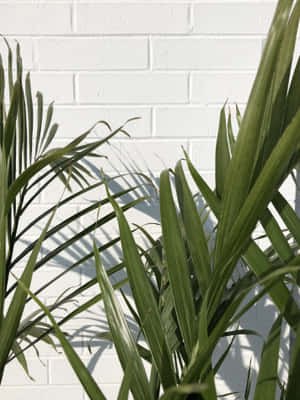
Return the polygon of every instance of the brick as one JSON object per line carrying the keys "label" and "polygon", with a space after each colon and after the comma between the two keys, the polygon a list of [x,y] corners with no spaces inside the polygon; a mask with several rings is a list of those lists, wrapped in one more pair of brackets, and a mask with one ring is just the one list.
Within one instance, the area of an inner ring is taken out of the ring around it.
{"label": "brick", "polygon": [[273,13],[273,4],[245,3],[223,3],[211,2],[209,3],[203,3],[195,4],[194,9],[194,28],[192,32],[202,34],[265,34],[269,26],[270,20]]}
{"label": "brick", "polygon": [[219,117],[219,109],[203,107],[180,107],[164,108],[163,107],[155,109],[155,136],[160,137],[203,137],[216,135]]}
{"label": "brick", "polygon": [[13,4],[0,4],[0,22],[2,34],[24,34],[28,35],[30,34],[34,35],[47,34],[66,34],[71,32],[71,12],[70,5],[66,4],[54,4],[40,3],[36,4],[32,3],[22,4]]}
{"label": "brick", "polygon": [[188,70],[199,69],[214,69],[219,70],[242,69],[256,69],[261,55],[261,51],[262,43],[260,39],[226,38],[192,38],[187,37],[183,38],[159,38],[153,39],[153,65],[155,69],[184,69]]}
{"label": "brick", "polygon": [[44,101],[45,104],[49,103],[53,101],[57,104],[62,104],[71,103],[74,101],[73,84],[73,78],[72,74],[68,73],[35,73],[37,72],[31,74],[32,88],[33,98],[34,102],[36,99],[34,95],[38,91],[42,92]]}
{"label": "brick", "polygon": [[187,75],[183,73],[174,74],[160,73],[138,73],[134,74],[130,73],[102,74],[79,74],[79,100],[83,103],[92,103],[129,104],[170,103],[185,103],[187,100]]}
{"label": "brick", "polygon": [[138,38],[107,37],[103,38],[42,38],[37,41],[39,67],[44,70],[99,70],[103,69],[107,70],[114,69],[145,69],[148,64],[148,44],[146,38]]}
{"label": "brick", "polygon": [[[127,130],[132,137],[138,137],[151,136],[151,112],[150,108],[142,107],[129,108],[105,107],[93,107],[89,106],[85,107],[79,106],[74,106],[70,107],[55,107],[54,119],[59,125],[59,136],[62,138],[73,138],[84,132],[95,124],[98,120],[103,120],[107,122],[111,125],[112,129],[116,129],[126,122],[129,118],[136,117],[140,117],[139,120],[129,122],[126,126]],[[98,125],[93,131],[94,135],[91,136],[108,134],[108,130],[102,125]],[[115,137],[122,138],[123,134],[119,134]]]}
{"label": "brick", "polygon": [[192,161],[197,169],[201,171],[205,171],[214,170],[215,164],[215,144],[216,144],[215,140],[201,140],[196,141],[191,141],[191,157]]}
{"label": "brick", "polygon": [[184,4],[146,4],[97,4],[94,3],[90,4],[77,4],[77,32],[81,33],[104,34],[134,34],[148,33],[152,34],[159,33],[183,33],[188,32],[188,6]]}
{"label": "brick", "polygon": [[168,140],[158,140],[144,141],[140,140],[135,142],[125,142],[121,143],[121,154],[124,158],[136,161],[136,166],[139,170],[151,172],[152,173],[159,172],[166,168],[173,168],[178,160],[183,157],[183,152],[181,146],[187,149],[187,140],[181,140],[172,141]]}
{"label": "brick", "polygon": [[229,102],[238,103],[246,103],[248,99],[255,75],[250,73],[192,73],[191,96],[191,101],[195,103],[207,104],[216,103],[224,103],[227,98]]}
{"label": "brick", "polygon": [[296,197],[296,186],[291,176],[288,176],[288,177],[283,183],[280,188],[280,191],[285,198],[289,201],[294,201]]}
{"label": "brick", "polygon": [[50,400],[63,398],[75,400],[82,400],[83,396],[83,390],[81,386],[77,386],[67,387],[47,385],[48,386],[32,387],[28,387],[10,388],[6,387],[4,388],[0,388],[0,394],[1,398],[9,400],[23,400],[24,397],[29,398],[32,400]]}

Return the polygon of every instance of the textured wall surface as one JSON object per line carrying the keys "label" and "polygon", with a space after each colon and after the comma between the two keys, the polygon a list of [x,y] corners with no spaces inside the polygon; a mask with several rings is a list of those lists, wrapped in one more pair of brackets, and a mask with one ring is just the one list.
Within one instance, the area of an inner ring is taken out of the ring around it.
{"label": "textured wall surface", "polygon": [[[155,176],[166,166],[171,168],[182,155],[181,145],[186,148],[192,159],[211,185],[213,185],[214,153],[219,111],[226,99],[232,106],[236,102],[243,108],[246,102],[262,50],[263,44],[274,8],[273,1],[199,1],[195,0],[151,1],[108,1],[20,1],[0,1],[0,31],[12,42],[14,38],[20,42],[26,70],[31,70],[34,89],[43,91],[47,103],[56,100],[55,120],[60,124],[58,143],[63,143],[81,133],[99,119],[108,120],[115,128],[130,117],[141,116],[140,120],[131,123],[128,127],[132,139],[120,136],[112,142],[114,151],[107,149],[108,154],[112,153],[114,165],[123,170],[122,160],[133,161],[143,170],[150,169]],[[67,399],[78,400],[86,399],[82,389],[63,356],[42,345],[40,349],[41,363],[32,351],[28,352],[30,371],[36,381],[30,381],[17,363],[10,363],[5,374],[5,387],[0,390],[1,399],[18,400],[27,397],[33,400]],[[104,344],[94,345],[92,354],[85,348],[90,336],[78,327],[84,325],[89,332],[100,330],[106,324],[100,305],[82,318],[69,324],[68,328],[75,333],[73,342],[79,353],[88,364],[109,400],[115,399],[122,373],[112,349]],[[72,272],[60,287],[50,288],[44,296],[44,301],[50,301],[67,287],[79,285],[87,278],[85,273]],[[267,307],[254,309],[248,318],[259,324],[261,328],[267,327],[273,318]],[[56,201],[62,190],[55,185],[33,206],[40,209]],[[58,259],[56,264],[48,267],[38,276],[33,284],[38,286],[53,275],[66,260]],[[244,371],[235,370],[234,352],[229,371],[244,380],[249,360],[247,353],[249,341],[238,344],[245,348]],[[144,222],[152,219],[147,213],[132,211],[130,220]],[[68,208],[60,218],[64,218],[72,211],[79,209],[84,203],[79,202]],[[287,181],[285,188],[290,200],[294,200],[293,184]],[[0,49],[4,58],[6,53],[4,44],[0,42]],[[234,390],[243,390],[238,378]],[[97,128],[94,134],[103,134],[105,130]],[[37,228],[31,232],[32,238],[40,232]],[[103,166],[109,171],[112,166],[108,163]],[[28,220],[35,214],[33,208]]]}

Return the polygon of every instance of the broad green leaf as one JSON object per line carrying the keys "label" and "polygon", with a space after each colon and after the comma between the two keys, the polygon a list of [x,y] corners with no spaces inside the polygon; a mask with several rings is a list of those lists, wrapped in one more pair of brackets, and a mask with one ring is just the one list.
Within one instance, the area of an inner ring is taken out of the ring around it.
{"label": "broad green leaf", "polygon": [[[290,293],[286,285],[282,282],[278,282],[269,289],[269,294],[281,313],[283,314],[285,318],[292,327],[299,316],[299,310],[293,298],[291,298]],[[267,257],[262,250],[258,247],[254,241],[251,241],[250,245],[244,255],[245,259],[257,277],[260,278],[263,274],[272,269],[272,265],[269,261]]]}
{"label": "broad green leaf", "polygon": [[28,365],[27,361],[17,341],[15,341],[12,346],[12,350],[14,354],[18,354],[16,357],[18,361],[24,370],[27,376],[33,381],[34,381],[33,377],[31,376],[29,372]]}
{"label": "broad green leaf", "polygon": [[257,144],[261,133],[260,129],[264,114],[264,107],[269,91],[274,72],[274,66],[278,53],[288,19],[291,7],[293,2],[289,0],[287,1],[279,1],[267,39],[259,67],[256,77],[241,124],[238,137],[235,144],[235,150],[231,160],[225,185],[231,190],[225,190],[222,215],[220,219],[216,241],[216,253],[215,255],[217,263],[221,263],[223,258],[225,241],[228,237],[230,231],[243,205],[248,194],[255,166],[252,161],[256,158]]}
{"label": "broad green leaf", "polygon": [[[203,394],[204,396],[206,389],[207,391],[207,386],[203,384],[199,384],[196,383],[192,384],[186,384],[178,385],[177,387],[173,387],[167,390],[160,398],[160,400],[173,400],[182,398],[184,399],[188,395],[199,394]],[[210,400],[209,398],[205,397],[205,400]]]}
{"label": "broad green leaf", "polygon": [[25,91],[27,108],[28,124],[28,128],[29,156],[30,162],[32,161],[33,153],[33,126],[34,122],[33,111],[33,104],[31,86],[30,73],[27,73],[25,81]]}
{"label": "broad green leaf", "polygon": [[46,150],[53,140],[57,132],[58,128],[58,124],[54,123],[56,124],[51,125],[53,126],[51,127],[44,146],[42,150],[42,153]]}
{"label": "broad green leaf", "polygon": [[43,114],[43,96],[41,92],[37,92],[36,96],[37,98],[37,126],[36,137],[35,154],[35,158],[39,157],[38,156],[38,150],[40,146],[41,132],[42,128]]}
{"label": "broad green leaf", "polygon": [[130,382],[130,387],[133,394],[136,399],[142,398],[145,399],[153,399],[150,387],[148,383],[146,373],[133,338],[126,321],[123,312],[108,278],[100,258],[95,241],[94,242],[95,264],[97,277],[103,297],[104,304],[108,321],[113,339],[124,373],[128,364],[132,363],[132,376]]}
{"label": "broad green leaf", "polygon": [[216,187],[216,191],[219,198],[221,198],[224,189],[225,181],[230,161],[229,145],[227,139],[227,131],[225,111],[225,105],[220,112],[219,122],[219,126],[216,145],[215,165]]}
{"label": "broad green leaf", "polygon": [[[299,131],[300,121],[300,110],[297,114],[284,133],[268,159],[262,171],[249,194],[245,200],[240,212],[234,222],[231,230],[225,240],[222,251],[223,256],[216,261],[215,270],[219,271],[215,276],[215,288],[212,293],[212,310],[218,303],[226,284],[227,279],[224,279],[223,284],[224,288],[217,287],[217,275],[220,270],[225,271],[228,278],[231,274],[240,256],[243,249],[247,244],[251,233],[255,227],[260,215],[263,213],[273,196],[274,190],[280,179],[294,149],[298,148],[300,139]],[[223,231],[218,230],[217,236]]]}
{"label": "broad green leaf", "polygon": [[299,57],[296,66],[290,86],[287,98],[287,107],[285,119],[285,125],[287,126],[295,115],[299,108],[300,104],[299,98],[297,94],[299,93],[300,83],[300,59]]}
{"label": "broad green leaf", "polygon": [[264,229],[268,236],[273,246],[275,251],[276,251],[283,262],[287,263],[293,258],[294,254],[280,227],[278,223],[274,217],[267,208],[260,219]]}
{"label": "broad green leaf", "polygon": [[254,400],[259,400],[263,398],[267,400],[272,400],[276,398],[276,391],[278,376],[278,365],[280,345],[280,337],[281,331],[282,319],[281,314],[276,320],[271,328],[270,333],[264,345],[260,362],[259,372],[257,380],[256,385],[254,396]]}
{"label": "broad green leaf", "polygon": [[8,84],[10,100],[12,99],[13,87],[14,83],[13,82],[13,56],[11,47],[8,41],[4,36],[3,39],[6,45],[8,52]]}
{"label": "broad green leaf", "polygon": [[[206,371],[209,366],[212,353],[220,338],[231,324],[235,323],[237,321],[231,319],[238,310],[246,296],[255,287],[259,285],[265,285],[269,290],[269,286],[274,284],[283,276],[289,273],[299,271],[299,266],[285,266],[274,271],[273,269],[265,274],[260,280],[253,282],[251,279],[246,286],[242,286],[238,294],[233,297],[216,322],[216,323],[208,338],[207,346],[198,346],[198,349],[195,349],[195,353],[189,365],[184,377],[184,382],[192,382],[199,377],[200,374]],[[248,306],[243,308],[243,313],[248,310]],[[255,300],[257,301],[262,297],[257,295]],[[241,317],[242,313],[239,313],[239,318]],[[254,302],[251,302],[251,306],[253,306]],[[265,294],[266,290],[261,292]],[[209,296],[208,291],[206,295]]]}
{"label": "broad green leaf", "polygon": [[4,144],[5,152],[7,160],[9,160],[15,138],[16,128],[16,123],[17,119],[19,102],[20,90],[20,86],[18,82],[16,82],[14,86],[13,91],[12,98],[8,114],[4,129]]}
{"label": "broad green leaf", "polygon": [[27,128],[26,113],[26,109],[24,97],[23,84],[22,85],[23,79],[23,66],[22,59],[20,53],[20,46],[17,42],[16,52],[17,72],[17,80],[20,86],[18,106],[17,131],[18,152],[19,170],[19,174],[25,168],[27,167]]}
{"label": "broad green leaf", "polygon": [[118,395],[118,396],[117,400],[128,400],[129,396],[131,380],[134,372],[132,368],[133,362],[134,361],[130,361],[127,365],[125,370],[121,385]]}
{"label": "broad green leaf", "polygon": [[288,382],[286,392],[286,399],[289,400],[296,399],[299,393],[300,389],[299,371],[300,369],[300,325],[298,324],[296,333],[296,337],[292,351],[291,359],[290,363],[289,372]]}
{"label": "broad green leaf", "polygon": [[[0,209],[0,331],[3,321],[4,312],[5,292],[7,275],[6,268],[6,260],[7,244],[6,240],[7,220],[5,217],[3,206]],[[8,179],[7,162],[4,149],[0,147],[0,185],[1,189],[0,192],[0,196],[1,204],[4,204],[6,199],[8,186]]]}
{"label": "broad green leaf", "polygon": [[233,131],[231,115],[230,109],[229,108],[229,112],[227,124],[227,129],[228,141],[230,148],[230,149],[231,155],[234,151],[235,139]]}
{"label": "broad green leaf", "polygon": [[211,269],[209,252],[205,235],[201,220],[191,192],[186,181],[182,167],[181,162],[178,162],[175,169],[175,180],[178,200],[186,234],[188,246],[191,252],[194,267],[201,291],[203,295],[209,285],[211,273]]}
{"label": "broad green leaf", "polygon": [[113,206],[118,219],[123,254],[129,281],[135,303],[143,326],[143,330],[153,357],[153,361],[155,364],[164,389],[176,384],[176,379],[171,358],[170,350],[166,341],[158,308],[151,286],[149,284],[145,269],[139,254],[131,231],[121,209],[116,202],[110,195],[107,188],[108,196]]}
{"label": "broad green leaf", "polygon": [[[298,308],[294,301],[290,297],[288,289],[282,282],[280,282],[270,288],[270,295],[272,299],[277,306],[279,310],[285,317],[291,326],[295,323],[295,318],[298,313]],[[272,268],[272,266],[267,258],[254,241],[251,240],[243,255],[251,268],[258,278]],[[187,156],[188,166],[192,176],[200,191],[217,218],[219,218],[221,210],[221,203],[220,201],[199,174]],[[285,307],[291,302],[291,308]]]}
{"label": "broad green leaf", "polygon": [[175,304],[175,308],[185,347],[188,354],[191,354],[192,349],[195,342],[195,321],[196,319],[195,310],[191,287],[189,265],[186,257],[186,253],[175,206],[171,191],[168,171],[162,171],[160,178],[160,206],[162,230],[167,267]]}
{"label": "broad green leaf", "polygon": [[[200,351],[201,353],[201,348],[205,349],[209,346],[208,331],[208,299],[207,292],[202,302],[201,307],[199,318],[198,333],[198,337],[197,342],[193,350],[193,356],[197,357],[197,353]],[[201,383],[206,384],[207,388],[205,395],[205,398],[212,400],[217,398],[216,389],[214,379],[214,375],[212,367],[212,360],[210,360],[209,365],[204,374],[199,371],[199,376],[201,380]],[[191,359],[191,365],[193,362]]]}
{"label": "broad green leaf", "polygon": [[299,245],[300,245],[300,222],[299,218],[296,213],[291,206],[283,196],[278,192],[274,197],[272,201],[274,205],[280,216],[291,233]]}
{"label": "broad green leaf", "polygon": [[274,74],[273,85],[273,90],[270,91],[271,105],[271,110],[267,110],[270,114],[270,123],[264,139],[263,157],[264,159],[263,164],[269,156],[285,128],[286,98],[290,77],[290,73],[295,44],[299,21],[300,4],[298,1],[293,10],[286,27],[280,48]]}
{"label": "broad green leaf", "polygon": [[[43,152],[48,146],[46,141],[46,144],[44,144],[50,127],[53,115],[53,101],[48,107],[47,112],[46,119],[44,127],[43,134],[41,140],[40,151],[44,143],[43,150],[40,152],[44,153]],[[59,126],[56,123],[57,127]],[[47,140],[49,140],[48,138]],[[50,134],[49,135],[50,137]]]}

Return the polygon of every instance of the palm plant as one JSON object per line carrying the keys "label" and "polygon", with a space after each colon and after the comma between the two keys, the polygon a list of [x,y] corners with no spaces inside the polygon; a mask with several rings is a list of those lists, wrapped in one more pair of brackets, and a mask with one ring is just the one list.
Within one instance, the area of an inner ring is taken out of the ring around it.
{"label": "palm plant", "polygon": [[[124,373],[119,399],[127,399],[129,390],[135,399],[216,399],[215,374],[230,350],[230,344],[215,365],[212,357],[221,337],[254,332],[237,329],[237,323],[242,315],[267,293],[277,308],[279,314],[264,345],[254,398],[275,399],[279,379],[277,375],[282,319],[297,333],[289,368],[289,376],[286,385],[280,384],[281,398],[296,399],[300,390],[299,375],[300,345],[299,310],[288,282],[299,287],[299,271],[300,221],[293,209],[279,191],[280,186],[298,164],[300,152],[300,108],[299,92],[300,60],[293,72],[292,63],[300,13],[300,1],[279,0],[266,43],[259,68],[243,119],[237,114],[240,125],[236,139],[232,132],[231,115],[226,120],[225,109],[221,112],[216,151],[216,190],[212,191],[185,154],[188,170],[205,201],[217,220],[213,250],[210,251],[200,215],[188,184],[182,161],[178,162],[174,171],[164,170],[160,178],[160,198],[162,242],[154,241],[142,227],[142,231],[153,244],[151,251],[144,251],[136,244],[123,212],[107,188],[107,195],[117,215],[125,265],[135,306],[128,305],[146,342],[143,346],[131,334],[94,242],[94,249],[97,277],[101,291],[98,298],[104,301],[110,332],[106,335],[115,345]],[[20,287],[31,295],[49,317],[71,363],[91,399],[104,399],[103,394],[66,339],[48,309],[20,281]],[[272,246],[264,251],[253,238],[253,231],[259,221]],[[232,284],[233,272],[241,259],[246,267],[245,274]],[[288,231],[283,232],[276,217],[268,206],[272,203]],[[151,364],[151,375],[147,378],[142,359]],[[171,189],[170,173],[175,177],[176,198]],[[245,298],[255,286],[259,291],[249,299]],[[249,398],[250,384],[249,378],[244,398]]]}
{"label": "palm plant", "polygon": [[[183,170],[182,162],[178,162],[174,171],[176,192],[180,213],[179,218],[169,179],[170,171],[163,171],[160,178],[160,202],[163,246],[153,258],[150,253],[146,256],[155,279],[149,278],[142,267],[141,256],[134,242],[126,221],[115,200],[111,199],[118,216],[124,258],[136,308],[132,312],[149,346],[149,352],[139,351],[152,365],[151,379],[148,384],[155,399],[159,396],[162,388],[166,391],[162,398],[188,397],[188,393],[193,394],[193,398],[215,399],[216,395],[214,376],[224,357],[213,367],[212,358],[215,347],[223,335],[233,335],[246,332],[234,330],[235,324],[247,309],[267,292],[280,312],[280,316],[274,325],[264,348],[257,386],[255,390],[255,399],[261,398],[262,393],[270,399],[275,399],[281,323],[283,317],[294,331],[298,332],[299,309],[286,282],[297,284],[299,237],[299,220],[292,208],[279,191],[281,184],[297,165],[299,158],[299,127],[300,119],[298,93],[300,61],[291,75],[291,67],[299,19],[300,3],[279,1],[258,72],[236,140],[232,132],[231,117],[226,121],[224,108],[221,113],[216,152],[216,191],[212,191],[199,174],[186,154],[188,169],[206,202],[218,221],[213,252],[209,252],[203,227]],[[125,373],[128,361],[140,350],[137,345],[133,350],[117,331],[117,319],[111,310],[116,306],[116,301],[109,292],[104,270],[100,268],[98,260],[98,274],[111,331],[110,333],[116,348]],[[299,333],[297,334],[289,371],[289,378],[286,391],[282,388],[282,395],[293,400],[298,392]],[[273,246],[264,252],[250,236],[259,221]],[[230,284],[233,271],[241,257],[247,266],[247,272],[235,285]],[[240,309],[245,296],[258,282],[262,288],[258,294]],[[277,220],[268,207],[271,201],[288,230],[286,236],[282,231]],[[137,383],[132,379],[130,388],[136,399]],[[124,347],[129,353],[125,358]]]}
{"label": "palm plant", "polygon": [[[50,336],[51,326],[43,322],[43,313],[34,312],[25,318],[23,312],[25,307],[30,300],[9,277],[11,272],[22,270],[22,281],[29,287],[34,275],[64,251],[70,251],[73,245],[84,239],[94,230],[95,226],[102,226],[115,218],[114,212],[109,213],[68,237],[63,242],[57,240],[54,248],[38,259],[41,248],[47,239],[56,238],[66,228],[100,206],[109,203],[108,198],[97,196],[98,200],[69,216],[49,229],[56,210],[89,193],[93,190],[101,189],[103,183],[95,178],[85,163],[86,157],[103,157],[97,150],[101,145],[105,144],[118,133],[127,134],[123,125],[114,131],[106,121],[97,122],[104,125],[111,131],[106,137],[95,140],[85,140],[94,127],[63,147],[52,147],[59,126],[52,122],[53,112],[53,104],[49,105],[45,111],[42,94],[38,92],[36,108],[33,102],[30,74],[23,78],[22,60],[19,45],[17,45],[15,63],[13,52],[8,42],[4,39],[7,45],[8,51],[8,67],[6,71],[0,56],[0,191],[1,200],[0,221],[1,230],[0,240],[0,383],[6,364],[16,357],[28,373],[24,350],[42,340],[51,345],[55,344]],[[24,223],[24,217],[38,196],[57,180],[62,182],[67,193],[57,205],[36,213],[32,220]],[[69,271],[74,269],[93,256],[93,251],[82,253],[70,265],[38,288],[35,292],[41,294],[51,285],[55,285]],[[58,300],[50,306],[53,311],[80,295],[97,282],[90,278],[85,284],[78,288],[62,293]],[[131,200],[124,203],[123,209],[126,210],[142,201],[142,198],[136,199],[134,195],[135,187],[121,189],[114,195],[120,199],[124,195],[132,194]],[[45,227],[38,239],[27,240],[31,227],[40,225]],[[100,252],[111,248],[120,238],[113,238],[97,246]],[[109,271],[110,275],[122,268],[122,263]],[[64,321],[70,320],[74,312],[64,316]],[[25,243],[23,250],[18,252],[18,244]],[[109,179],[113,181],[121,177],[117,175]],[[81,305],[81,310],[89,305]]]}

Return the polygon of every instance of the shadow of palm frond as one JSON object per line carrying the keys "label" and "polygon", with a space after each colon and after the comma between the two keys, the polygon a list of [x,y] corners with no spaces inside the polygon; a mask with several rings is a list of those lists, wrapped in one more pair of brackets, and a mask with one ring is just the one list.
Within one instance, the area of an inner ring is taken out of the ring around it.
{"label": "shadow of palm frond", "polygon": [[[101,254],[102,261],[107,270],[123,261],[120,245],[117,226],[111,227],[104,225],[100,227],[96,227],[89,233],[65,247],[62,245],[79,232],[75,228],[69,225],[68,230],[60,231],[46,240],[44,244],[42,257],[46,257],[53,247],[60,249],[51,260],[51,265],[58,267],[62,270],[61,276],[72,270],[81,275],[80,284],[93,280],[95,276],[92,242],[94,237],[98,248],[102,249]],[[131,155],[127,154],[126,161],[119,157],[122,171],[111,164],[114,174],[105,174],[89,161],[85,161],[86,165],[90,168],[99,181],[106,180],[111,194],[121,193],[127,188],[135,186],[137,188],[132,192],[126,192],[118,200],[122,204],[127,204],[141,197],[147,197],[145,201],[136,205],[135,210],[146,220],[145,224],[153,224],[152,229],[155,225],[156,236],[160,238],[160,230],[159,225],[160,221],[159,198],[159,177],[149,169],[141,174],[137,160],[129,160]],[[248,361],[250,356],[245,358],[245,354],[250,354],[254,365],[258,365],[262,345],[262,341],[252,336],[247,336],[247,342],[242,337],[238,337],[219,372],[218,376],[227,386],[228,390],[242,393],[244,388],[241,382],[246,382],[249,365]],[[83,337],[86,346],[99,332],[108,330],[107,322],[103,314],[87,310],[83,319],[79,315],[74,322],[79,325],[71,336],[75,340],[76,336]],[[276,315],[276,309],[262,302],[256,306],[260,314],[258,319],[257,312],[247,313],[241,322],[241,326],[245,329],[252,329],[264,320],[263,326],[259,326],[266,335]],[[205,230],[210,240],[210,247],[213,252],[216,225],[216,221],[206,208],[206,204],[199,194],[195,199],[199,210],[202,211]],[[101,340],[95,340],[92,345],[96,349],[89,362],[89,366],[92,371],[105,350],[112,347],[109,342]],[[110,277],[113,284],[127,277],[123,267]],[[282,347],[282,360],[280,372],[282,375],[285,369],[284,364],[288,347],[285,341]],[[244,266],[241,262],[234,273],[233,280],[238,280],[245,270]],[[138,328],[133,318],[126,316],[131,329],[136,335]],[[226,345],[228,341],[222,340],[216,350],[216,360]],[[144,236],[142,240],[144,248],[150,247]],[[140,223],[135,218],[129,218],[129,223]],[[81,221],[78,225],[80,230],[86,228]],[[130,297],[130,291],[127,285],[124,291]],[[54,278],[52,282],[47,282],[47,288],[51,284],[55,284],[56,280]],[[99,200],[85,199],[91,204]],[[254,371],[252,380],[256,380],[256,372]],[[99,289],[95,282],[95,294]],[[234,382],[232,378],[232,370],[235,374]],[[74,341],[76,347],[80,342]]]}

